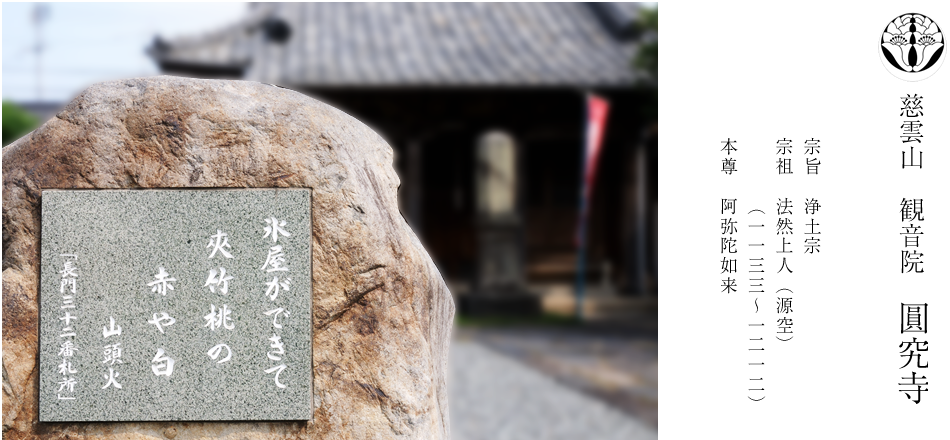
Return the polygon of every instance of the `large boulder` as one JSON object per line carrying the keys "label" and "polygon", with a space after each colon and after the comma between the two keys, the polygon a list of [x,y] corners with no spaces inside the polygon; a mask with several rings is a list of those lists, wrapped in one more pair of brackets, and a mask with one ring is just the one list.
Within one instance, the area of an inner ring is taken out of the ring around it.
{"label": "large boulder", "polygon": [[[53,119],[3,150],[3,439],[34,437],[81,438],[283,438],[358,439],[393,438],[449,438],[449,421],[445,374],[454,303],[440,274],[398,210],[396,193],[400,182],[392,167],[392,148],[368,127],[343,112],[291,90],[253,82],[157,77],[100,83],[88,88]],[[312,188],[313,417],[309,422],[202,422],[38,423],[38,300],[41,194],[48,189],[186,188],[203,188]]]}

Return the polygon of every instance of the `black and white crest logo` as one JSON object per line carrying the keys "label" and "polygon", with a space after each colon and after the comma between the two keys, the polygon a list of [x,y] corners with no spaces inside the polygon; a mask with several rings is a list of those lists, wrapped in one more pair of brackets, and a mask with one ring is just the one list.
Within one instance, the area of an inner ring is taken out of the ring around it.
{"label": "black and white crest logo", "polygon": [[935,21],[925,15],[912,13],[899,16],[889,23],[882,34],[880,42],[880,56],[885,67],[893,74],[899,78],[909,81],[917,81],[927,78],[938,70],[944,59],[944,37],[942,31]]}

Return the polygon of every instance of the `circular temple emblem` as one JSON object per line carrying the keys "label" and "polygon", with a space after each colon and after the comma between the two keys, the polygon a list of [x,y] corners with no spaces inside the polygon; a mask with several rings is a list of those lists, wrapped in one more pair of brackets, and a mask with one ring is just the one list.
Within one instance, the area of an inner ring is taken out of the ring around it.
{"label": "circular temple emblem", "polygon": [[900,15],[890,22],[882,33],[880,44],[880,56],[885,67],[894,75],[901,79],[909,81],[917,81],[927,78],[937,71],[945,58],[944,53],[944,36],[937,23],[925,15],[913,13]]}

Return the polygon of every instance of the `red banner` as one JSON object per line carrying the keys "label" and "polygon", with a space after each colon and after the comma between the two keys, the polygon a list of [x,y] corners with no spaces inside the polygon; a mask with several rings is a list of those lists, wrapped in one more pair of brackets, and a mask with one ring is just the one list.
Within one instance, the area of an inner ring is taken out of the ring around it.
{"label": "red banner", "polygon": [[585,160],[583,181],[584,207],[584,211],[581,215],[585,215],[590,203],[590,198],[596,177],[599,156],[602,150],[602,142],[605,131],[609,108],[609,104],[606,100],[590,93],[587,97],[587,114],[585,148]]}

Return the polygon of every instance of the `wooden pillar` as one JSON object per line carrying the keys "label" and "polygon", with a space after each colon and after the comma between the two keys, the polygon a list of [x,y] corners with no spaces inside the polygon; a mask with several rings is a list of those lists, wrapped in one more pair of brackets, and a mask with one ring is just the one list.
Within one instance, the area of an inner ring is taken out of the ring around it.
{"label": "wooden pillar", "polygon": [[650,232],[652,221],[651,208],[653,204],[649,192],[650,188],[649,155],[646,145],[640,143],[632,150],[625,168],[627,176],[624,194],[625,199],[624,208],[624,251],[626,291],[639,295],[645,295],[650,289],[651,254],[654,244],[650,237]]}

